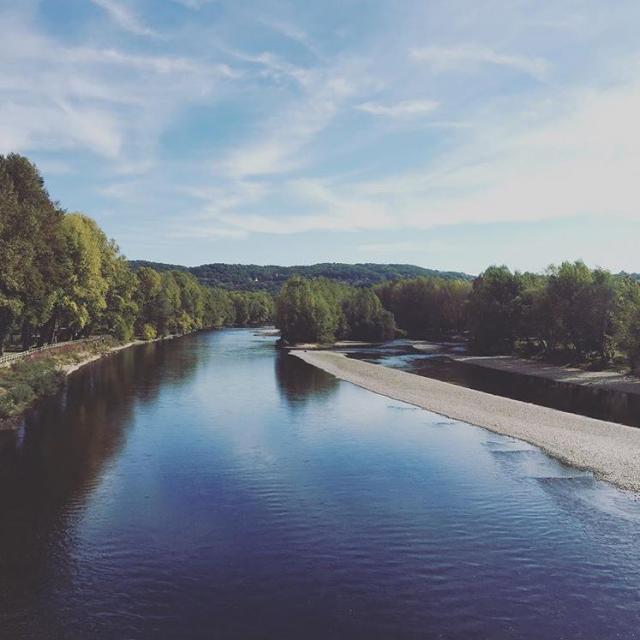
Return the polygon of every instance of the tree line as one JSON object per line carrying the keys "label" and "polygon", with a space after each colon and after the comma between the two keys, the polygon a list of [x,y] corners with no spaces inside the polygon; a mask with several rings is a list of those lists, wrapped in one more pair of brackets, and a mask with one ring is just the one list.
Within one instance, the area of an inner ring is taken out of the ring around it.
{"label": "tree line", "polygon": [[393,315],[382,307],[380,300],[371,288],[358,288],[343,284],[324,278],[310,279],[294,276],[287,281],[276,298],[276,323],[281,333],[282,340],[290,344],[313,342],[327,343],[342,339],[373,341],[384,341],[393,338],[396,330]]}
{"label": "tree line", "polygon": [[299,276],[310,279],[324,278],[357,287],[370,286],[393,280],[400,280],[422,276],[437,276],[447,279],[462,279],[473,280],[471,276],[456,272],[443,272],[407,264],[383,264],[363,263],[359,264],[327,263],[291,266],[212,263],[193,267],[187,267],[144,261],[132,261],[133,267],[148,266],[158,271],[171,270],[187,271],[195,276],[202,284],[233,290],[264,291],[276,295],[290,277]]}
{"label": "tree line", "polygon": [[157,272],[149,267],[132,270],[114,242],[110,240],[92,219],[82,213],[67,213],[50,198],[42,178],[34,164],[21,155],[0,156],[0,354],[14,334],[23,348],[95,334],[110,334],[121,340],[130,340],[134,335],[147,339],[170,334],[181,334],[204,328],[231,325],[263,324],[272,320],[274,300],[266,293],[230,291],[202,286],[191,273],[176,271]]}
{"label": "tree line", "polygon": [[292,279],[281,290],[276,303],[276,319],[284,339],[290,342],[328,342],[336,338],[382,340],[392,335],[407,335],[414,338],[440,339],[453,336],[466,337],[475,352],[485,354],[507,354],[515,351],[528,355],[561,356],[565,361],[588,362],[605,366],[616,358],[625,357],[633,370],[640,371],[640,282],[635,278],[622,274],[615,275],[603,269],[591,269],[580,260],[549,267],[544,274],[512,272],[505,266],[491,266],[473,280],[421,277],[384,283],[371,288],[353,288],[323,280]]}
{"label": "tree line", "polygon": [[605,365],[618,356],[625,356],[633,370],[638,370],[640,363],[640,282],[625,274],[615,275],[601,268],[591,269],[580,260],[549,267],[545,274],[511,272],[506,266],[490,267],[474,281],[468,302],[469,337],[476,350],[485,353],[510,352],[517,348],[527,353],[563,354],[574,361],[589,361]]}
{"label": "tree line", "polygon": [[465,336],[478,353],[541,353],[548,356],[559,353],[575,361],[588,360],[605,365],[616,357],[625,356],[634,370],[640,370],[640,282],[633,277],[590,268],[580,261],[549,267],[544,274],[512,272],[505,266],[491,266],[471,282],[465,277],[422,276],[384,282],[371,286],[355,286],[331,279],[294,276],[283,285],[275,301],[267,291],[236,291],[203,285],[185,268],[158,271],[148,266],[133,267],[93,220],[82,213],[68,213],[50,198],[38,169],[26,157],[13,154],[0,157],[0,354],[9,341],[19,342],[23,348],[95,334],[110,334],[123,341],[138,336],[147,339],[211,327],[266,324],[275,318],[285,342],[329,342],[339,339],[382,341],[401,334],[419,338],[441,338],[454,335]]}

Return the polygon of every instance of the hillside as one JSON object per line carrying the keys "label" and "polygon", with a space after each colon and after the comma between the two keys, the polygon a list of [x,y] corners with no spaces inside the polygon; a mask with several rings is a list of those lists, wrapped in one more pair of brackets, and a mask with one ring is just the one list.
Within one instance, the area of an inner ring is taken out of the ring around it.
{"label": "hillside", "polygon": [[143,266],[148,266],[158,270],[177,270],[190,272],[203,284],[216,287],[253,291],[263,290],[273,293],[277,292],[287,279],[294,275],[298,275],[310,278],[323,277],[356,286],[372,285],[389,280],[412,278],[420,276],[440,276],[444,278],[454,278],[471,279],[469,275],[456,272],[443,272],[411,265],[366,263],[360,264],[330,263],[287,267],[272,265],[266,266],[216,263],[192,267],[188,267],[138,260],[130,261],[132,268],[137,269]]}

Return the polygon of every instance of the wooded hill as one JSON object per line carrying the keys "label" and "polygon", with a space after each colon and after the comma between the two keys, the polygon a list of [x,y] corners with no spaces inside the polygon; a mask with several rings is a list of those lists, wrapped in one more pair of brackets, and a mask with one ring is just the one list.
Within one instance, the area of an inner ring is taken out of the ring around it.
{"label": "wooded hill", "polygon": [[134,260],[129,262],[134,270],[143,266],[150,267],[158,271],[187,271],[196,277],[201,284],[233,290],[256,291],[266,291],[275,295],[291,276],[300,276],[306,278],[317,278],[322,277],[353,286],[371,286],[388,281],[402,279],[410,279],[422,276],[436,276],[446,279],[473,280],[473,276],[464,273],[441,271],[404,264],[385,264],[363,263],[359,264],[331,263],[288,267],[272,265],[265,266],[217,263],[188,267],[138,260]]}

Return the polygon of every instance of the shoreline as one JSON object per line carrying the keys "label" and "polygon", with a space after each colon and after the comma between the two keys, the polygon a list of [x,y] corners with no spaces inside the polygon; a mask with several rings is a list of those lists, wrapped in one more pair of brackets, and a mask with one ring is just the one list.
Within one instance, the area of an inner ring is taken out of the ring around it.
{"label": "shoreline", "polygon": [[[640,395],[640,378],[630,373],[624,373],[619,370],[610,368],[599,371],[591,371],[570,365],[558,365],[542,360],[524,358],[514,355],[482,356],[452,353],[443,353],[443,356],[456,363],[526,376],[530,376],[573,386],[584,387]],[[423,341],[412,343],[411,347],[419,353],[439,353],[442,344]]]}
{"label": "shoreline", "polygon": [[306,351],[299,350],[289,352],[307,363],[341,379],[378,394],[416,406],[453,419],[484,428],[497,433],[525,441],[538,447],[551,456],[569,465],[593,472],[595,476],[626,490],[640,492],[640,429],[556,410],[478,391],[394,369],[348,358],[343,354],[327,351]]}
{"label": "shoreline", "polygon": [[[173,339],[180,336],[169,335],[149,340],[134,340],[124,344],[121,344],[111,347],[105,352],[87,354],[87,356],[78,362],[60,365],[56,368],[63,374],[65,381],[69,376],[87,365],[107,357],[115,353],[135,346]],[[0,420],[0,433],[15,431],[19,428],[26,412],[43,396],[39,396],[27,407],[22,411],[16,414]]]}
{"label": "shoreline", "polygon": [[522,375],[540,378],[568,385],[601,389],[625,393],[640,395],[640,378],[611,369],[599,371],[590,371],[571,366],[561,366],[534,360],[528,360],[514,356],[466,356],[452,354],[448,356],[452,361],[473,366]]}

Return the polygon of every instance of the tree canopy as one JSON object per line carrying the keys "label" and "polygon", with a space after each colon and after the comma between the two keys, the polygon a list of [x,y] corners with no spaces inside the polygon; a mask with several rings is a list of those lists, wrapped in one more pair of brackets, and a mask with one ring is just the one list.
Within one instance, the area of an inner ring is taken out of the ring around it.
{"label": "tree canopy", "polygon": [[274,308],[272,296],[262,292],[227,291],[202,285],[193,275],[183,270],[156,271],[147,267],[133,271],[114,242],[110,241],[94,220],[81,213],[65,213],[50,197],[35,165],[21,155],[0,156],[0,340],[0,353],[13,333],[19,332],[22,347],[26,349],[36,342],[41,344],[98,333],[108,333],[126,341],[136,335],[147,339],[168,334],[180,334],[208,327],[263,324],[271,321]]}

